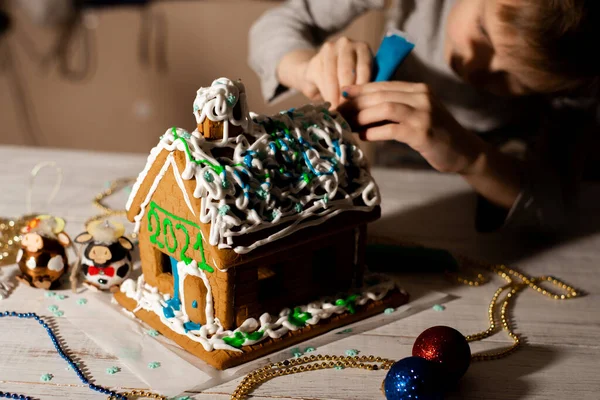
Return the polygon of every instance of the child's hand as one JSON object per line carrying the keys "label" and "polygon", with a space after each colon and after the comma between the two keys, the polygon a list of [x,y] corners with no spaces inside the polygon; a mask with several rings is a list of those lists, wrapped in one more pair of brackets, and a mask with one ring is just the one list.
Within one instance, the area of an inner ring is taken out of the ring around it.
{"label": "child's hand", "polygon": [[418,152],[437,170],[443,172],[466,173],[482,151],[481,139],[461,126],[441,104],[436,101],[426,85],[417,83],[399,82],[375,82],[359,86],[355,85],[341,88],[345,93],[348,101],[338,109],[351,125],[360,135],[363,140],[373,141],[394,140],[405,143]]}
{"label": "child's hand", "polygon": [[285,84],[290,84],[310,99],[314,101],[329,101],[334,109],[345,99],[341,96],[341,87],[349,85],[369,83],[371,77],[372,55],[370,48],[366,43],[353,41],[344,36],[334,41],[325,42],[316,54],[312,53],[309,58],[301,54],[302,50],[295,54],[288,54],[282,60],[278,68],[281,82]]}

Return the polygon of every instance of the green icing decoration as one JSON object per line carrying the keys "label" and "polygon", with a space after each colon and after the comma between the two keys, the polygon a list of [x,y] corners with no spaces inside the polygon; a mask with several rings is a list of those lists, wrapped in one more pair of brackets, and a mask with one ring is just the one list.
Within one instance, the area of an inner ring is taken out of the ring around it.
{"label": "green icing decoration", "polygon": [[177,134],[177,128],[173,126],[172,131],[174,137],[174,141],[176,140],[180,140],[184,146],[185,151],[189,162],[192,162],[198,165],[207,165],[214,171],[218,174],[220,174],[224,171],[224,167],[220,165],[213,164],[207,160],[201,159],[203,160],[195,160],[192,155],[189,149],[189,145],[185,139]]}
{"label": "green icing decoration", "polygon": [[223,337],[223,341],[227,344],[233,347],[239,348],[247,341],[256,341],[260,340],[263,336],[263,331],[258,331],[250,333],[240,332],[241,331],[234,332],[233,336]]}
{"label": "green icing decoration", "polygon": [[346,307],[351,314],[353,314],[356,312],[355,307],[355,301],[358,296],[359,295],[352,295],[345,299],[339,299],[334,303],[337,305]]}
{"label": "green icing decoration", "polygon": [[312,314],[309,312],[302,312],[300,308],[296,306],[288,316],[288,321],[292,324],[298,327],[302,327],[306,325],[306,321],[312,318]]}
{"label": "green icing decoration", "polygon": [[245,341],[245,339],[243,336],[242,332],[237,331],[239,332],[235,332],[233,336],[225,337],[223,337],[223,341],[230,346],[238,348],[242,346]]}
{"label": "green icing decoration", "polygon": [[177,223],[175,227],[178,229],[183,231],[185,235],[185,242],[183,248],[181,249],[180,256],[181,260],[185,262],[187,266],[188,265],[192,262],[192,259],[186,255],[187,250],[189,246],[189,235],[184,225],[180,223]]}
{"label": "green icing decoration", "polygon": [[[148,221],[148,231],[153,234],[150,237],[150,241],[162,249],[166,246],[168,251],[174,255],[180,246],[175,237],[175,233],[173,229],[173,220],[177,221],[174,229],[183,231],[185,238],[185,242],[179,251],[179,259],[188,264],[193,260],[185,253],[188,249],[190,241],[189,234],[186,226],[190,226],[196,228],[198,232],[195,243],[193,248],[200,251],[202,259],[198,264],[198,268],[205,270],[212,273],[214,270],[211,266],[207,264],[202,243],[202,236],[200,232],[200,226],[194,222],[186,220],[171,213],[160,207],[153,201],[151,201],[147,215]],[[169,246],[168,235],[167,231],[169,230],[173,240],[172,246]],[[161,229],[161,219],[159,212],[164,215]],[[164,239],[164,244],[159,238],[161,235]],[[155,223],[153,227],[153,219]]]}
{"label": "green icing decoration", "polygon": [[[165,243],[166,246],[168,251],[172,253],[177,249],[178,245],[172,222],[170,219],[166,218],[164,219],[163,220],[163,227]],[[169,236],[167,233],[168,228],[170,231],[170,235],[173,240],[173,246],[169,246]]]}

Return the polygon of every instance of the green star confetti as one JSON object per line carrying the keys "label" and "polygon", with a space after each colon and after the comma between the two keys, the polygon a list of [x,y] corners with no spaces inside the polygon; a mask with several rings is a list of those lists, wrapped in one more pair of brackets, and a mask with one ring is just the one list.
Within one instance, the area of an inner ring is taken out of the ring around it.
{"label": "green star confetti", "polygon": [[303,355],[303,354],[299,348],[293,348],[291,351],[292,355],[296,358],[297,358]]}
{"label": "green star confetti", "polygon": [[153,369],[159,368],[161,365],[161,363],[159,362],[152,362],[148,363],[148,368]]}
{"label": "green star confetti", "polygon": [[81,299],[78,299],[76,303],[79,305],[83,305],[87,304],[87,299],[83,298],[79,298]]}
{"label": "green star confetti", "polygon": [[384,314],[391,314],[396,310],[393,308],[387,308],[384,310]]}
{"label": "green star confetti", "polygon": [[308,347],[305,349],[305,353],[314,352],[316,349],[313,347]]}
{"label": "green star confetti", "polygon": [[59,294],[54,297],[60,300],[64,300],[66,297],[66,296],[62,294]]}
{"label": "green star confetti", "polygon": [[62,311],[56,311],[52,314],[57,317],[62,317],[64,314],[64,312]]}
{"label": "green star confetti", "polygon": [[336,370],[340,370],[344,369],[344,367],[340,365],[337,365],[333,368]]}
{"label": "green star confetti", "polygon": [[345,351],[346,356],[348,356],[352,357],[358,355],[359,351],[355,349],[350,349]]}
{"label": "green star confetti", "polygon": [[46,298],[50,298],[55,296],[57,294],[54,292],[45,292],[45,294],[44,294]]}
{"label": "green star confetti", "polygon": [[348,329],[345,329],[339,332],[336,333],[338,334],[344,334],[351,333],[352,331],[352,329],[350,328],[346,328]]}
{"label": "green star confetti", "polygon": [[121,371],[122,370],[118,367],[114,366],[106,369],[106,373],[112,375],[113,375]]}
{"label": "green star confetti", "polygon": [[434,311],[438,311],[438,312],[446,310],[445,309],[444,305],[436,304],[432,307]]}
{"label": "green star confetti", "polygon": [[49,307],[48,305],[48,310],[52,312],[55,312],[59,310],[58,306],[54,305],[50,305]]}
{"label": "green star confetti", "polygon": [[226,205],[220,206],[218,210],[220,215],[223,216],[227,215],[230,209],[230,206]]}
{"label": "green star confetti", "polygon": [[53,375],[49,373],[48,373],[41,375],[40,380],[44,382],[47,382],[53,379]]}
{"label": "green star confetti", "polygon": [[159,332],[157,330],[151,329],[147,331],[147,334],[150,336],[155,337],[159,336]]}

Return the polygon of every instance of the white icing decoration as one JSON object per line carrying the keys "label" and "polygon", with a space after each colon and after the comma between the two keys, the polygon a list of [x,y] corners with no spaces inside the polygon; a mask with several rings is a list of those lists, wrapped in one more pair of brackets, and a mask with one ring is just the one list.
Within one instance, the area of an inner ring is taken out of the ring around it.
{"label": "white icing decoration", "polygon": [[[166,173],[173,159],[173,154],[169,154],[165,163],[155,178],[151,187],[144,201],[140,207],[140,213],[134,218],[135,224],[134,229],[136,233],[139,232],[140,223],[144,213],[146,207],[150,201],[152,196],[156,190],[162,178]],[[132,193],[133,196],[133,190]],[[132,196],[131,195],[130,200]]]}
{"label": "white icing decoration", "polygon": [[19,249],[16,257],[16,262],[20,262],[22,258],[23,254],[23,249]]}
{"label": "white icing decoration", "polygon": [[31,256],[26,262],[25,264],[27,267],[28,268],[32,270],[36,268],[36,261],[35,257]]}
{"label": "white icing decoration", "polygon": [[61,271],[64,267],[64,263],[63,259],[61,255],[56,255],[49,260],[47,268],[53,271]]}
{"label": "white icing decoration", "polygon": [[181,175],[177,166],[177,164],[173,158],[171,160],[171,164],[173,169],[173,173],[176,181],[184,197],[186,204],[193,215],[196,216],[196,214],[192,205],[186,189],[182,180]]}
{"label": "white icing decoration", "polygon": [[[328,105],[307,105],[296,110],[269,117],[248,112],[243,84],[220,77],[210,87],[199,89],[194,104],[194,114],[199,124],[208,118],[214,121],[223,121],[223,138],[219,141],[207,141],[196,129],[191,135],[181,128],[168,129],[159,143],[151,152],[144,169],[140,174],[127,203],[127,210],[131,207],[133,199],[160,151],[186,151],[186,166],[180,177],[187,180],[194,178],[197,184],[192,196],[201,199],[199,221],[205,224],[210,223],[209,245],[232,249],[239,254],[246,253],[260,246],[289,235],[300,229],[320,224],[346,210],[369,211],[381,202],[378,187],[368,172],[365,159],[345,121],[336,113],[327,111]],[[234,237],[281,225],[276,232],[247,246],[235,245]],[[144,201],[136,218],[136,233],[145,209],[168,165],[175,162],[168,157]],[[273,121],[286,127],[288,134],[273,139],[264,125]],[[212,150],[227,148],[234,153],[231,159],[216,159]],[[229,138],[229,123],[244,128],[245,134]],[[188,207],[193,210],[183,184],[178,181]],[[240,106],[241,116],[238,120],[233,116],[235,104]],[[173,172],[179,178],[176,167]]]}
{"label": "white icing decoration", "polygon": [[[141,309],[154,312],[160,319],[163,324],[179,334],[183,334],[190,339],[201,344],[206,351],[223,350],[242,351],[227,344],[222,338],[233,337],[236,332],[249,333],[261,331],[263,336],[255,340],[245,339],[243,346],[255,344],[268,338],[280,338],[289,332],[304,328],[288,322],[291,309],[283,309],[277,317],[264,312],[257,321],[255,318],[249,318],[233,331],[223,329],[219,320],[212,318],[213,307],[212,302],[212,295],[209,307],[210,284],[206,281],[208,291],[206,312],[208,321],[213,321],[202,326],[200,330],[185,332],[183,325],[190,318],[182,311],[174,311],[174,318],[164,318],[163,307],[171,296],[159,293],[157,288],[146,284],[142,274],[137,281],[129,279],[122,284],[120,290],[128,297],[135,300],[137,304],[134,313]],[[346,313],[350,309],[345,305],[337,305],[334,299],[328,298],[299,307],[300,311],[311,313],[312,317],[306,321],[306,325],[316,325],[322,320],[327,319],[334,315]],[[353,303],[358,306],[364,305],[370,301],[377,301],[382,299],[392,290],[397,287],[392,280],[384,280],[371,287],[361,289]],[[197,264],[193,262],[186,267],[184,263],[178,262],[178,273],[186,272],[198,276],[196,269],[202,276],[205,272],[197,268]]]}

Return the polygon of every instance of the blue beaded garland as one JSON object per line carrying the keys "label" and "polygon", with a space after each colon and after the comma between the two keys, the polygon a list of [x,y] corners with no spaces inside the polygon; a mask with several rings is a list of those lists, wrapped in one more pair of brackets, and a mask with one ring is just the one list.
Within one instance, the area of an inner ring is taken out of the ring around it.
{"label": "blue beaded garland", "polygon": [[[21,318],[36,320],[47,332],[59,356],[67,362],[76,374],[82,383],[88,385],[89,388],[95,391],[123,400],[127,400],[126,396],[119,394],[116,392],[103,387],[92,384],[84,375],[80,368],[76,364],[63,350],[51,327],[46,324],[44,320],[34,313],[20,313],[6,311],[0,313],[0,317],[6,317],[11,316]],[[16,399],[31,400],[33,399],[31,397],[20,394],[0,391],[0,397]]]}

